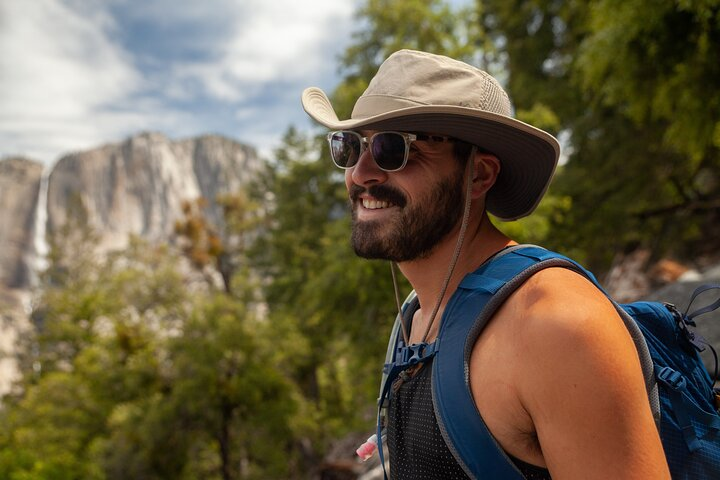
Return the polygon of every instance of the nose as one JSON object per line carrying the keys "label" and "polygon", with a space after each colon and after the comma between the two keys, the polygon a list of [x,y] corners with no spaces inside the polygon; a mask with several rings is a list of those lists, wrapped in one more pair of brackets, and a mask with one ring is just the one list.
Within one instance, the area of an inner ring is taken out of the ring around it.
{"label": "nose", "polygon": [[387,173],[378,167],[377,163],[373,159],[369,148],[366,148],[360,156],[356,165],[352,168],[346,171],[346,181],[349,177],[352,183],[359,185],[368,185],[385,182],[387,179]]}

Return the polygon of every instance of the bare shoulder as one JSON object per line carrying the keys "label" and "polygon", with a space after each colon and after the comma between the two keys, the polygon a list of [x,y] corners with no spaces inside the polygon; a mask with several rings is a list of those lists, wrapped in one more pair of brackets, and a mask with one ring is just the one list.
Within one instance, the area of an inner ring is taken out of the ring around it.
{"label": "bare shoulder", "polygon": [[513,350],[520,361],[516,362],[513,375],[519,402],[532,420],[545,462],[557,477],[577,478],[581,474],[587,476],[588,469],[597,472],[599,478],[625,478],[628,472],[636,472],[638,478],[665,478],[667,472],[662,449],[650,410],[636,348],[623,322],[612,303],[587,279],[575,272],[560,268],[550,268],[537,273],[513,294],[499,312],[500,319],[513,333]]}
{"label": "bare shoulder", "polygon": [[[641,379],[641,371],[636,348],[619,314],[609,299],[590,281],[578,273],[562,268],[550,268],[537,273],[513,294],[500,313],[511,324],[516,340],[516,347],[522,349],[522,355],[525,360],[522,370],[523,384],[531,386],[537,382],[546,382],[561,374],[567,377],[588,377],[592,371],[593,385],[602,385],[603,389],[628,391],[628,382]],[[539,398],[536,391],[530,397]],[[645,387],[641,380],[636,384]]]}
{"label": "bare shoulder", "polygon": [[573,324],[588,318],[596,318],[600,315],[617,315],[614,306],[598,288],[589,280],[582,275],[566,268],[549,268],[539,271],[523,284],[511,298],[509,303],[516,303],[515,308],[520,308],[534,319],[539,319],[547,326],[547,322],[563,322],[572,320]]}
{"label": "bare shoulder", "polygon": [[607,314],[618,315],[614,307],[604,294],[589,279],[577,272],[564,268],[547,268],[535,274],[523,285],[519,288],[516,300],[524,302],[523,308],[533,315],[545,316],[543,314],[551,313],[555,316],[560,315],[559,320],[565,319],[566,314],[572,313],[575,320],[588,316],[592,318],[597,318],[598,314]]}
{"label": "bare shoulder", "polygon": [[[634,346],[621,318],[610,300],[589,280],[577,272],[563,268],[547,268],[535,274],[513,293],[497,313],[493,321],[500,324],[496,327],[511,332],[514,339],[513,348],[522,349],[525,357],[537,355],[545,356],[549,353],[566,354],[581,353],[607,347],[634,352]],[[552,350],[557,346],[563,347],[558,353]]]}

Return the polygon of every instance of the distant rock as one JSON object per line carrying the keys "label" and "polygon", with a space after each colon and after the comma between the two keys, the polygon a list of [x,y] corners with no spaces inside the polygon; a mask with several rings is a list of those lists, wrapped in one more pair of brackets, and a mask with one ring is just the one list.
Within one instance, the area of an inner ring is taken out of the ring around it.
{"label": "distant rock", "polygon": [[[688,280],[681,280],[667,285],[647,295],[644,299],[672,303],[682,312],[688,311],[688,304],[694,291],[701,285],[710,284],[716,284],[720,287],[720,263],[700,272],[693,272],[693,276],[687,276]],[[696,331],[702,335],[716,350],[720,352],[720,309],[700,316],[696,320],[697,326]],[[707,306],[720,299],[720,289],[714,289],[706,292],[698,296],[690,307],[689,314],[701,307]],[[704,363],[713,374],[715,360],[711,352],[708,348],[706,351],[701,353]]]}
{"label": "distant rock", "polygon": [[68,155],[59,160],[50,177],[48,192],[48,230],[51,234],[64,224],[79,204],[85,209],[88,224],[102,236],[101,244],[108,249],[121,248],[126,245],[129,233],[153,241],[167,240],[172,235],[174,222],[182,217],[182,202],[202,197],[210,202],[206,216],[215,226],[222,227],[222,210],[215,202],[217,196],[239,190],[256,176],[261,164],[254,149],[220,136],[206,136],[174,142],[160,133],[143,133],[118,144],[107,145],[94,150]]}
{"label": "distant rock", "polygon": [[0,351],[0,392],[6,392],[15,369],[12,357],[17,332],[27,326],[32,290],[37,284],[37,270],[41,268],[43,256],[47,247],[47,235],[56,234],[69,219],[82,215],[85,223],[100,237],[99,253],[126,247],[131,234],[152,242],[169,242],[173,237],[175,221],[183,219],[182,204],[202,197],[207,200],[206,219],[223,233],[223,209],[216,203],[217,196],[240,191],[259,174],[262,162],[253,148],[221,136],[211,135],[181,140],[172,140],[159,133],[141,133],[118,144],[110,144],[86,151],[66,155],[47,171],[40,162],[24,158],[8,158],[0,160],[0,298]]}
{"label": "distant rock", "polygon": [[[126,247],[130,233],[150,241],[166,241],[173,235],[174,222],[182,218],[182,202],[203,197],[208,201],[208,208],[204,213],[212,224],[221,229],[223,225],[222,209],[215,201],[221,195],[239,191],[257,176],[263,164],[253,148],[224,137],[213,135],[174,141],[159,133],[142,133],[117,144],[109,144],[95,149],[66,155],[50,171],[45,193],[41,191],[43,165],[39,162],[23,158],[5,158],[0,162],[0,288],[26,289],[31,286],[38,246],[44,242],[46,233],[52,235],[74,215],[87,215],[87,224],[101,236],[101,250],[117,249]],[[37,200],[42,197],[47,200],[40,206]]]}
{"label": "distant rock", "polygon": [[[625,255],[618,255],[610,271],[604,280],[604,286],[614,299],[621,303],[626,303],[639,300],[660,301],[674,304],[681,311],[685,311],[695,289],[701,285],[712,283],[720,284],[720,258],[705,256],[698,258],[692,266],[682,264],[674,260],[664,258],[651,264],[649,251],[640,249]],[[697,319],[697,330],[715,349],[720,349],[720,310],[702,316]],[[696,299],[690,311],[712,303],[720,297],[720,289],[705,293]],[[708,348],[701,355],[705,364],[712,373],[715,361],[711,352]]]}
{"label": "distant rock", "polygon": [[32,254],[35,212],[43,167],[41,163],[24,158],[7,158],[0,161],[0,224],[0,287],[11,288],[22,288],[30,285],[31,273],[28,263],[28,255]]}
{"label": "distant rock", "polygon": [[27,289],[33,279],[32,262],[36,206],[43,168],[42,163],[24,158],[14,157],[0,160],[0,238],[0,393],[7,392],[17,373],[16,365],[12,355],[15,350],[18,331],[27,326],[27,311],[29,307],[30,293]]}

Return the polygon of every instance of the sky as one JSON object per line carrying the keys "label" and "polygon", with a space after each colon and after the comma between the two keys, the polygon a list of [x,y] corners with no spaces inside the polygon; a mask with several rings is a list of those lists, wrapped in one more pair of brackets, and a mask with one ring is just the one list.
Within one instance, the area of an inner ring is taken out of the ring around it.
{"label": "sky", "polygon": [[221,134],[250,145],[268,156],[290,125],[307,131],[313,127],[300,106],[300,94],[305,87],[318,86],[330,93],[339,82],[338,57],[349,44],[356,29],[352,20],[358,0],[0,0],[0,158],[18,154],[52,165],[64,154],[120,141],[141,131],[157,131],[178,139],[210,133]]}

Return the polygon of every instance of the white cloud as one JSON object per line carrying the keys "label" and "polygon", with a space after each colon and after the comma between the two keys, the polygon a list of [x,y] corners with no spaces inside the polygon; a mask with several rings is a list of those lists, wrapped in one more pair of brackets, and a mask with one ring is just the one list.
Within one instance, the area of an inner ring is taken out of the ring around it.
{"label": "white cloud", "polygon": [[4,145],[19,150],[39,150],[32,144],[71,145],[93,137],[97,129],[92,114],[104,106],[120,102],[139,87],[142,76],[133,68],[128,55],[108,40],[108,33],[113,27],[112,19],[101,9],[93,10],[89,4],[78,13],[62,3],[54,0],[7,0],[0,4],[0,16],[3,20],[0,35],[0,123]]}
{"label": "white cloud", "polygon": [[211,61],[179,66],[176,72],[179,79],[195,79],[205,86],[205,94],[227,101],[243,101],[253,96],[264,83],[281,81],[285,84],[334,70],[337,52],[328,48],[333,45],[342,45],[349,35],[350,22],[355,2],[339,2],[335,0],[309,0],[301,2],[294,0],[250,0],[237,4],[237,9],[233,12],[237,20],[235,34],[224,44],[219,46],[220,55]]}
{"label": "white cloud", "polygon": [[[249,140],[262,151],[276,141],[288,125],[302,116],[298,101],[302,86],[327,85],[335,75],[337,54],[350,37],[351,18],[357,1],[317,0],[207,0],[203,2],[179,2],[175,0],[0,0],[0,157],[10,154],[24,154],[50,163],[65,153],[117,140],[140,130],[160,130],[171,136],[189,136],[214,131]],[[149,46],[132,29],[140,25],[153,41],[163,40],[177,55],[164,56],[161,48],[138,50]],[[245,120],[251,112],[259,116]]]}
{"label": "white cloud", "polygon": [[50,118],[63,118],[86,113],[89,109],[121,99],[137,88],[140,78],[124,52],[108,41],[105,30],[111,21],[101,13],[81,16],[54,0],[35,0],[31,2],[12,0],[2,5],[3,27],[0,31],[0,47],[3,53],[0,57],[0,90],[13,93],[2,97],[2,107],[3,115],[22,117],[41,115]]}

